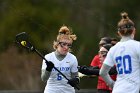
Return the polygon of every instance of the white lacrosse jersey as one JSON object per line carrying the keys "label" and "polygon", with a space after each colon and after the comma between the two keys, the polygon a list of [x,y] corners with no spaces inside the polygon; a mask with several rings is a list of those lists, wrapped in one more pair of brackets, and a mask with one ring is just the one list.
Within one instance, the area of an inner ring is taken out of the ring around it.
{"label": "white lacrosse jersey", "polygon": [[[77,65],[78,66],[77,58],[72,54],[68,52],[64,59],[60,61],[57,59],[54,52],[53,52],[51,53],[50,53],[46,55],[45,54],[45,58],[49,61],[53,62],[55,67],[59,70],[69,79],[71,79],[71,73],[74,73],[78,71]],[[75,89],[70,85],[66,83],[69,82],[57,71],[53,68],[51,72],[50,76],[47,82],[47,84],[45,88],[44,93],[75,93]],[[42,69],[46,69],[47,65],[46,66],[45,60],[43,60],[42,67]]]}
{"label": "white lacrosse jersey", "polygon": [[137,41],[132,39],[128,39],[128,40],[121,42],[119,42],[114,46],[110,49],[104,62],[104,64],[111,66],[114,66],[115,63],[117,71],[118,72],[117,79],[114,85],[112,93],[139,93],[140,83],[140,42]]}

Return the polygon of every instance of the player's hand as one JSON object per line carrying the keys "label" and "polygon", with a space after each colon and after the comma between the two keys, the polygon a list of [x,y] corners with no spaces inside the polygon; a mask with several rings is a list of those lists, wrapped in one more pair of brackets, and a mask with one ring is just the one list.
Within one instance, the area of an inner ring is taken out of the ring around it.
{"label": "player's hand", "polygon": [[80,66],[78,67],[78,71],[82,73],[83,74],[85,74],[87,72],[88,68],[88,67],[84,65],[85,66]]}
{"label": "player's hand", "polygon": [[68,84],[69,84],[73,87],[77,88],[79,91],[78,83],[79,85],[80,80],[77,78],[73,78],[69,80],[68,79]]}
{"label": "player's hand", "polygon": [[46,64],[47,66],[46,70],[50,72],[50,70],[51,72],[54,66],[54,64],[50,61],[49,60]]}

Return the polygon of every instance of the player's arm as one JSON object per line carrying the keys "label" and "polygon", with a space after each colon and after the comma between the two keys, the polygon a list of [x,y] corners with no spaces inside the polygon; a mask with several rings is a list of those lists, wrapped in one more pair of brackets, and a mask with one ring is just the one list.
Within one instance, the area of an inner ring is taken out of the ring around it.
{"label": "player's arm", "polygon": [[44,59],[43,61],[41,73],[41,78],[43,82],[46,82],[50,76],[52,70],[54,66],[54,64],[50,61],[49,61],[46,63]]}
{"label": "player's arm", "polygon": [[77,78],[78,84],[80,81],[80,79],[78,75],[78,72],[73,72],[75,73],[71,73],[72,78]]}
{"label": "player's arm", "polygon": [[78,62],[76,57],[74,57],[74,61],[72,65],[71,66],[71,78],[79,78],[78,73],[78,67],[77,69],[78,65]]}
{"label": "player's arm", "polygon": [[80,83],[80,79],[78,75],[78,70],[77,66],[78,66],[77,58],[75,56],[75,59],[71,68],[71,79],[68,80],[68,84],[69,84],[74,87],[77,87],[79,89],[78,83],[79,84]]}
{"label": "player's arm", "polygon": [[77,88],[79,90],[80,89],[78,85],[80,81],[80,79],[78,75],[78,72],[74,72],[74,74],[72,71],[71,75],[71,79],[68,80],[68,84],[69,84],[73,87]]}
{"label": "player's arm", "polygon": [[47,69],[42,69],[41,72],[41,78],[43,82],[46,82],[48,79],[50,75],[50,72],[48,71],[45,70]]}
{"label": "player's arm", "polygon": [[98,77],[99,73],[99,67],[97,66],[93,66],[95,67],[91,66],[90,67],[84,66],[79,66],[78,69],[80,73],[87,75],[97,75]]}
{"label": "player's arm", "polygon": [[[95,67],[90,66],[92,67],[83,66],[79,66],[78,69],[80,73],[87,75],[94,75],[99,76],[99,72],[100,70],[98,66],[93,66]],[[113,75],[117,74],[116,67],[115,66],[111,68],[109,72],[109,75]]]}
{"label": "player's arm", "polygon": [[78,72],[72,72],[71,75],[72,78],[78,77]]}
{"label": "player's arm", "polygon": [[111,68],[111,66],[104,64],[103,64],[100,70],[100,73],[99,73],[102,78],[104,79],[108,86],[109,85],[112,89],[114,85],[114,82],[109,75],[109,72]]}

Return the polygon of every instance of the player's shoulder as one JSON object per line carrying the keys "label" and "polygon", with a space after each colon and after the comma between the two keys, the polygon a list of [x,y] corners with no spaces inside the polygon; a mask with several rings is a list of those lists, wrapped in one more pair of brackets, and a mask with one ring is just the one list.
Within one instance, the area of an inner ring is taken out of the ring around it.
{"label": "player's shoulder", "polygon": [[76,59],[76,56],[73,54],[69,52],[68,51],[67,56],[73,59]]}
{"label": "player's shoulder", "polygon": [[140,46],[140,41],[135,40],[131,40],[129,43],[129,44],[137,47],[138,46]]}
{"label": "player's shoulder", "polygon": [[119,41],[117,44],[111,47],[109,51],[115,51],[118,46],[119,46]]}
{"label": "player's shoulder", "polygon": [[93,57],[95,58],[99,58],[99,54],[98,54]]}
{"label": "player's shoulder", "polygon": [[118,42],[118,43],[109,49],[112,51],[117,51],[115,50],[123,46],[132,47],[133,46],[134,47],[138,47],[139,46],[140,48],[140,42],[136,40],[132,40],[134,39],[130,40],[127,42]]}
{"label": "player's shoulder", "polygon": [[45,57],[49,57],[55,54],[53,53],[55,52],[51,52],[47,54],[46,53]]}
{"label": "player's shoulder", "polygon": [[134,40],[133,39],[133,43],[130,44],[134,46],[132,47],[136,47],[139,51],[140,45],[140,41]]}
{"label": "player's shoulder", "polygon": [[140,41],[135,40],[131,40],[134,42],[140,44]]}

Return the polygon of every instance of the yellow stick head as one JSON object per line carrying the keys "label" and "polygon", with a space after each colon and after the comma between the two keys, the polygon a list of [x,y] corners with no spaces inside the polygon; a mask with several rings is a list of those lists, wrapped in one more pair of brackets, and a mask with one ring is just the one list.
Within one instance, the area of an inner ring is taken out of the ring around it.
{"label": "yellow stick head", "polygon": [[26,41],[21,41],[21,45],[24,46],[26,46]]}

